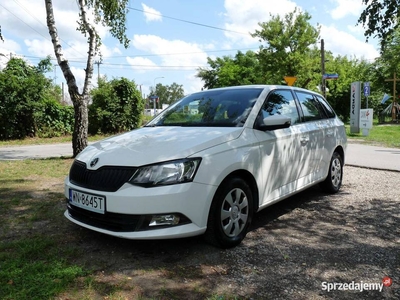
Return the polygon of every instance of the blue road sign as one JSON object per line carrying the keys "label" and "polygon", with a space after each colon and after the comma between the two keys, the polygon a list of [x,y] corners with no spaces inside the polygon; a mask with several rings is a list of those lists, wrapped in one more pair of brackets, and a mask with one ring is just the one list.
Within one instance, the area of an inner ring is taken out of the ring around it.
{"label": "blue road sign", "polygon": [[370,94],[370,83],[368,82],[364,82],[364,87],[363,85],[364,90],[364,94],[365,96],[369,96]]}

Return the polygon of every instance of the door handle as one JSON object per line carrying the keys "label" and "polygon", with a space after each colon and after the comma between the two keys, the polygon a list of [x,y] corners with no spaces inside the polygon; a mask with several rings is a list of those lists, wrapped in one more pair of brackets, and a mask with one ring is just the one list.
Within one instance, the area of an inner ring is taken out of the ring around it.
{"label": "door handle", "polygon": [[300,141],[302,145],[306,145],[309,141],[309,138],[307,137],[302,137]]}
{"label": "door handle", "polygon": [[330,137],[332,137],[334,133],[333,130],[328,130],[327,132],[327,136]]}

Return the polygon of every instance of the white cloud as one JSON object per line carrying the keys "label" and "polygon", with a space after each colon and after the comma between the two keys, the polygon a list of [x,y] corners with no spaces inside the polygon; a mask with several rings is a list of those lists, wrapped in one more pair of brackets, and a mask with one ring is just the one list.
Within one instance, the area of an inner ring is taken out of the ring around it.
{"label": "white cloud", "polygon": [[[132,41],[132,45],[136,48],[140,50],[158,55],[158,59],[161,61],[160,65],[165,66],[170,66],[171,68],[190,67],[196,68],[196,67],[205,65],[207,61],[207,54],[202,50],[202,46],[194,43],[190,43],[179,40],[167,40],[154,35],[135,35]],[[210,44],[207,44],[207,48],[209,48]]]}
{"label": "white cloud", "polygon": [[0,45],[0,53],[7,55],[11,54],[15,54],[17,52],[21,51],[21,48],[19,44],[18,43],[11,39],[4,38],[4,42],[1,42]]}
{"label": "white cloud", "polygon": [[[83,68],[81,68],[71,67],[71,70],[75,77],[78,88],[79,86],[79,91],[82,92],[85,78],[85,72]],[[92,83],[92,87],[95,80],[93,78]]]}
{"label": "white cloud", "polygon": [[43,58],[49,55],[53,56],[54,58],[54,52],[52,44],[50,42],[36,39],[31,39],[33,40],[26,39],[24,42],[28,49],[29,53],[30,53],[34,56],[43,57]]}
{"label": "white cloud", "polygon": [[245,1],[241,0],[225,0],[226,18],[225,29],[234,31],[243,33],[226,32],[225,34],[232,42],[247,46],[257,43],[257,39],[251,37],[249,33],[254,33],[256,29],[259,29],[258,22],[266,22],[270,20],[270,14],[282,16],[293,11],[296,7],[296,3],[289,0],[272,0],[268,1],[262,0]]}
{"label": "white cloud", "polygon": [[136,58],[127,57],[126,59],[129,64],[131,65],[133,69],[138,71],[141,73],[145,72],[147,70],[153,70],[157,69],[157,64],[150,60],[151,59],[140,57],[134,57]]}
{"label": "white cloud", "polygon": [[146,22],[157,21],[162,21],[162,17],[160,12],[156,10],[155,9],[148,6],[143,3],[141,3],[144,11],[144,15],[146,19]]}
{"label": "white cloud", "polygon": [[188,94],[200,91],[204,85],[203,81],[199,78],[196,77],[194,73],[193,73],[185,77],[186,81],[187,79],[187,83],[185,87],[185,93]]}
{"label": "white cloud", "polygon": [[[167,40],[157,36],[151,35],[134,35],[132,41],[132,45],[137,49],[144,52],[154,54],[154,58],[150,59],[142,57],[132,58],[128,60],[130,64],[137,64],[136,69],[140,69],[140,65],[143,65],[140,71],[147,70],[157,70],[159,74],[164,71],[169,70],[177,70],[182,71],[186,70],[188,74],[184,76],[185,80],[185,93],[191,93],[200,90],[203,85],[202,81],[194,76],[197,74],[197,68],[203,66],[207,66],[207,53],[202,49],[213,49],[213,45],[209,43],[202,45],[187,42],[180,40]],[[151,66],[151,68],[146,68],[146,66]],[[143,87],[145,92],[147,87]],[[158,69],[153,66],[159,66]],[[149,85],[153,85],[152,81]]]}
{"label": "white cloud", "polygon": [[358,39],[352,35],[346,32],[340,31],[336,28],[332,26],[327,26],[321,25],[321,37],[323,37],[325,42],[325,50],[332,51],[334,55],[349,56],[349,57],[354,56],[360,59],[362,58],[367,59],[374,59],[379,56],[379,52],[377,50],[375,45],[368,43]]}
{"label": "white cloud", "polygon": [[332,18],[336,20],[339,19],[346,17],[348,15],[356,16],[360,16],[361,11],[363,6],[362,1],[358,0],[334,0],[334,1],[337,5],[330,13]]}

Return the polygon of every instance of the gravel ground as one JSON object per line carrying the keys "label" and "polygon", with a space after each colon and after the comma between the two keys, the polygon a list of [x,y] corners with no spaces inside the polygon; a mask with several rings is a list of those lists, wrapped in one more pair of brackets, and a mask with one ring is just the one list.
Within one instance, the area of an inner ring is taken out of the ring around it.
{"label": "gravel ground", "polygon": [[[257,216],[257,220],[244,245],[226,253],[227,258],[240,257],[240,269],[232,268],[235,275],[233,281],[240,289],[241,295],[252,294],[254,298],[277,299],[377,299],[386,298],[400,299],[399,281],[400,277],[400,231],[398,225],[400,221],[400,173],[346,167],[344,184],[341,192],[335,195],[323,195],[316,189],[305,192],[278,205],[270,212],[262,212]],[[382,283],[384,276],[388,276],[394,281],[390,287],[384,287],[382,292],[374,291],[347,291],[337,290],[328,292],[323,289],[323,283]],[[242,269],[255,271],[244,275]]]}
{"label": "gravel ground", "polygon": [[[343,169],[345,176],[341,191],[334,195],[325,195],[316,187],[269,207],[256,215],[252,228],[241,245],[232,249],[222,250],[208,245],[200,238],[163,241],[128,241],[98,234],[68,223],[67,229],[75,239],[66,241],[84,250],[87,254],[77,259],[76,263],[81,263],[94,270],[94,281],[110,288],[91,294],[90,299],[107,299],[107,291],[118,285],[113,299],[400,299],[400,195],[400,173],[359,168],[347,166]],[[371,290],[370,284],[381,284],[387,275],[392,281],[391,286],[383,286],[382,291]],[[79,291],[59,295],[61,299],[79,299]],[[364,291],[351,289],[362,284]],[[336,290],[327,291],[328,287],[332,288],[336,282]]]}

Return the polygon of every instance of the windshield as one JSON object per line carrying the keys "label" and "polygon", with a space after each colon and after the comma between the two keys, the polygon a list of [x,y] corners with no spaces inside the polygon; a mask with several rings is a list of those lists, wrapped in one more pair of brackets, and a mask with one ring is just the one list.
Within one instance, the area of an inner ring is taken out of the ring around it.
{"label": "windshield", "polygon": [[263,89],[261,88],[239,88],[237,89],[229,89],[209,90],[189,95],[179,101],[168,108],[150,122],[145,127],[160,126],[197,126],[228,127],[243,126],[252,108],[257,100]]}

